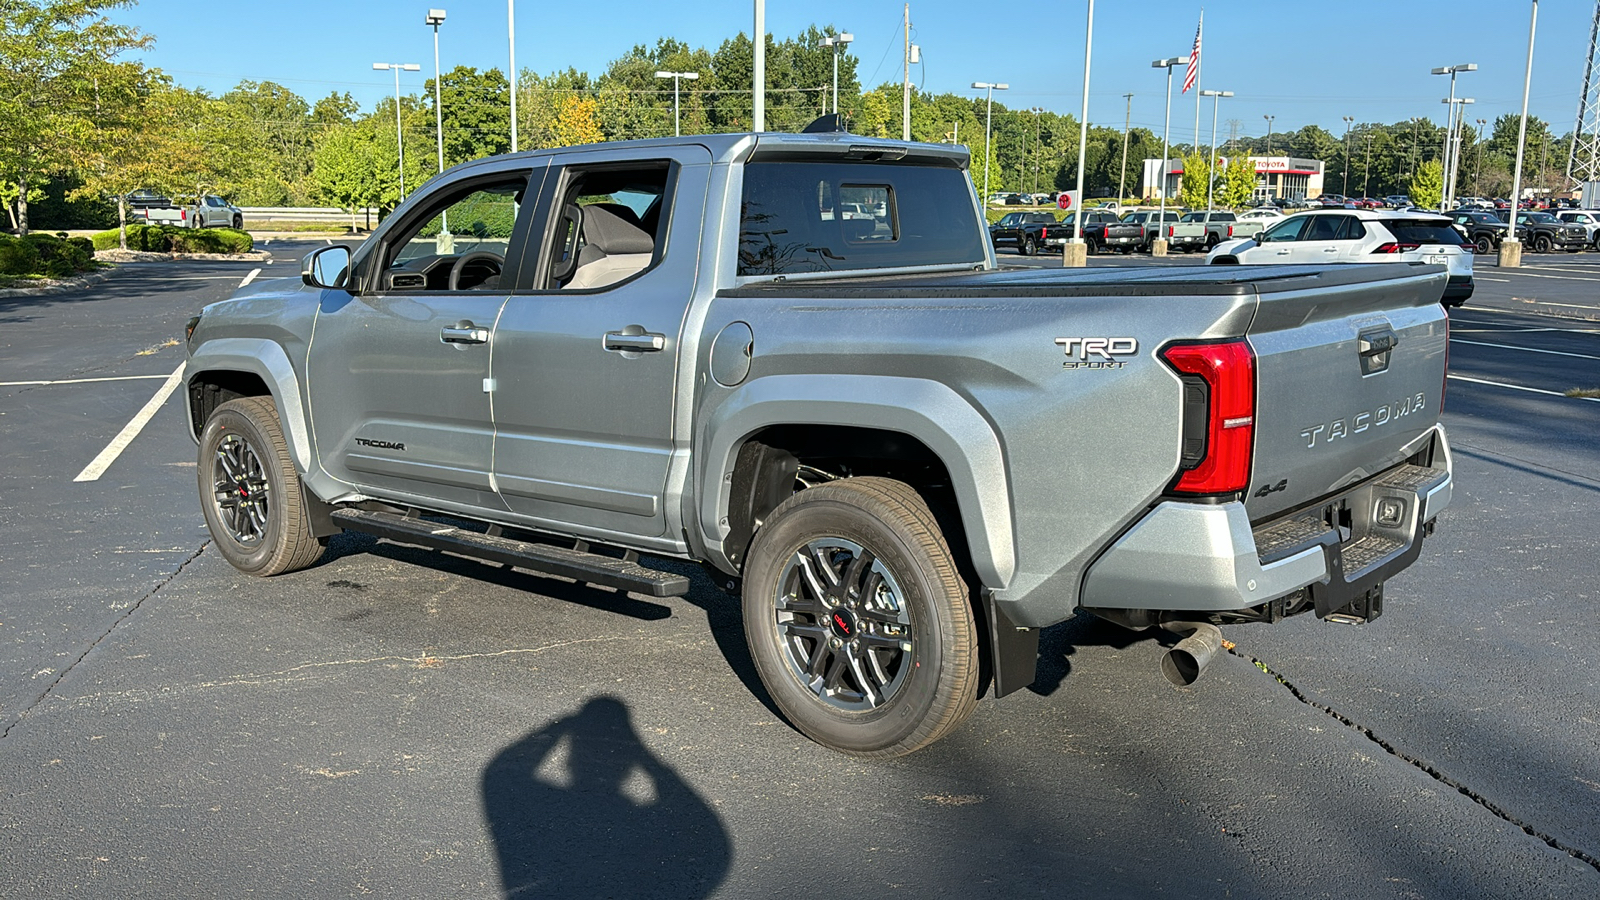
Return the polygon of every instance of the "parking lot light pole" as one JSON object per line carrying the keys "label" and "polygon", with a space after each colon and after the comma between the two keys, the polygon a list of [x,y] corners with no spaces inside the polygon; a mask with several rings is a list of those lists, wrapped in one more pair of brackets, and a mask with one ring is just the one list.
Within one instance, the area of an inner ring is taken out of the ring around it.
{"label": "parking lot light pole", "polygon": [[439,48],[439,26],[446,20],[446,11],[442,9],[429,9],[424,23],[433,27],[434,41],[435,73],[435,96],[437,159],[438,171],[442,173],[444,166],[442,131],[442,102]]}
{"label": "parking lot light pole", "polygon": [[1229,91],[1201,90],[1201,97],[1213,97],[1213,123],[1211,139],[1211,150],[1208,163],[1207,208],[1207,224],[1209,224],[1213,207],[1213,191],[1216,178],[1216,146],[1218,107],[1221,98],[1234,96],[1233,92]]}
{"label": "parking lot light pole", "polygon": [[373,70],[390,70],[394,71],[396,112],[397,140],[397,150],[399,166],[399,173],[400,199],[403,200],[406,195],[404,165],[403,134],[399,80],[399,71],[420,71],[420,64],[410,63],[373,63]]}
{"label": "parking lot light pole", "polygon": [[1522,248],[1516,232],[1517,217],[1520,207],[1520,184],[1527,124],[1527,113],[1535,40],[1538,6],[1538,0],[1532,0],[1532,4],[1521,115],[1511,194],[1507,236],[1501,243],[1498,260],[1498,265],[1506,267],[1520,267],[1521,253]]}
{"label": "parking lot light pole", "polygon": [[1441,102],[1451,103],[1450,116],[1449,143],[1450,151],[1447,157],[1448,163],[1443,173],[1443,199],[1447,207],[1454,203],[1456,196],[1456,184],[1460,166],[1460,160],[1463,141],[1462,132],[1465,121],[1465,105],[1476,103],[1474,98],[1458,98],[1453,101],[1445,100]]}
{"label": "parking lot light pole", "polygon": [[1062,258],[1063,266],[1081,267],[1086,265],[1087,248],[1083,236],[1084,214],[1083,208],[1086,162],[1090,76],[1092,49],[1094,0],[1088,0],[1087,7],[1086,39],[1080,123],[1080,138],[1077,165],[1076,191],[1078,199],[1074,213],[1074,229],[1068,245],[1063,248]]}
{"label": "parking lot light pole", "polygon": [[982,205],[986,208],[988,203],[989,181],[989,166],[992,112],[992,95],[994,90],[1007,90],[1009,86],[1005,83],[973,82],[971,86],[975,89],[987,91],[987,99],[985,133],[984,187],[983,192]]}
{"label": "parking lot light pole", "polygon": [[[1431,75],[1449,75],[1451,80],[1450,85],[1449,110],[1453,112],[1455,108],[1455,82],[1457,73],[1476,71],[1478,66],[1474,63],[1432,68]],[[1451,149],[1454,130],[1454,118],[1447,118],[1447,127],[1441,163],[1441,174],[1447,177],[1451,164]],[[1449,194],[1447,189],[1441,191],[1440,212],[1448,211]],[[1445,187],[1448,188],[1448,180]]]}
{"label": "parking lot light pole", "polygon": [[1477,127],[1476,154],[1477,158],[1474,169],[1473,177],[1474,183],[1474,194],[1481,197],[1481,170],[1483,143],[1482,132],[1487,120],[1479,117],[1476,121]]}
{"label": "parking lot light pole", "polygon": [[833,95],[832,110],[833,114],[838,114],[838,77],[839,55],[854,39],[852,33],[838,33],[840,34],[825,37],[821,40],[820,45],[831,49],[832,61],[832,89]]}
{"label": "parking lot light pole", "polygon": [[1352,116],[1343,116],[1342,118],[1345,123],[1346,131],[1344,143],[1345,145],[1343,178],[1341,193],[1348,199],[1348,176],[1350,151],[1349,138],[1351,126],[1354,120]]}
{"label": "parking lot light pole", "polygon": [[1271,143],[1273,131],[1273,123],[1276,116],[1264,113],[1263,118],[1267,120],[1267,133],[1266,137],[1267,145],[1267,154],[1270,158],[1272,154],[1272,145]]}
{"label": "parking lot light pole", "polygon": [[1155,236],[1151,241],[1150,248],[1152,256],[1166,256],[1167,242],[1163,233],[1165,226],[1165,210],[1168,191],[1171,90],[1174,66],[1187,65],[1189,57],[1185,56],[1152,61],[1152,68],[1165,68],[1167,73],[1163,150],[1159,171],[1160,182],[1159,186],[1160,204]]}
{"label": "parking lot light pole", "polygon": [[698,80],[699,74],[695,72],[655,71],[655,78],[672,78],[674,83],[673,93],[674,97],[673,107],[675,136],[681,136],[680,117],[680,79],[687,80]]}

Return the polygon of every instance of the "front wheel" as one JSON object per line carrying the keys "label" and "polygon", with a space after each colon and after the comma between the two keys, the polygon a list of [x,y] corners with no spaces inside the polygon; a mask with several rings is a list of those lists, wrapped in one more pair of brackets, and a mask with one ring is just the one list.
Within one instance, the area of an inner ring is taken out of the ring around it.
{"label": "front wheel", "polygon": [[1494,250],[1494,245],[1491,236],[1485,234],[1476,238],[1475,243],[1475,252],[1481,255],[1486,255],[1490,253]]}
{"label": "front wheel", "polygon": [[898,757],[936,741],[960,725],[974,709],[978,691],[977,633],[967,589],[931,510],[908,484],[885,478],[857,476],[800,491],[779,506],[756,535],[745,570],[742,605],[747,639],[760,677],[787,720],[814,741],[844,753],[866,757]]}
{"label": "front wheel", "polygon": [[211,414],[201,435],[198,463],[198,484],[203,516],[222,556],[243,573],[255,576],[270,576],[306,568],[320,557],[326,542],[315,537],[300,484],[273,400],[269,397],[245,397],[224,403]]}
{"label": "front wheel", "polygon": [[242,216],[238,215],[234,215],[232,222],[232,227],[237,230],[242,230]]}
{"label": "front wheel", "polygon": [[1542,234],[1534,236],[1531,245],[1531,249],[1537,253],[1547,253],[1551,251],[1553,247],[1553,242],[1550,236]]}

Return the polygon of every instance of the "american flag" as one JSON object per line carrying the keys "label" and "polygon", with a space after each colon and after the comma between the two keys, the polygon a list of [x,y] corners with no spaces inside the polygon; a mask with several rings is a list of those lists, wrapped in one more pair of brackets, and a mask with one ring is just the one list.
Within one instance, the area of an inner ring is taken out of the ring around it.
{"label": "american flag", "polygon": [[1199,74],[1201,53],[1203,22],[1203,12],[1191,52],[1181,93],[1185,93],[1195,85]]}

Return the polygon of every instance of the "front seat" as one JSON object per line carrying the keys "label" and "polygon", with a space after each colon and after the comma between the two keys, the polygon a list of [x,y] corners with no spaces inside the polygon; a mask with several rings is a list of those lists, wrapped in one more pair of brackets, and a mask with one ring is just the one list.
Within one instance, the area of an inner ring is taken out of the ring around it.
{"label": "front seat", "polygon": [[642,229],[598,204],[585,207],[582,216],[582,229],[585,245],[579,254],[578,267],[564,289],[588,289],[606,286],[628,278],[649,266],[653,256],[654,245],[651,236]]}

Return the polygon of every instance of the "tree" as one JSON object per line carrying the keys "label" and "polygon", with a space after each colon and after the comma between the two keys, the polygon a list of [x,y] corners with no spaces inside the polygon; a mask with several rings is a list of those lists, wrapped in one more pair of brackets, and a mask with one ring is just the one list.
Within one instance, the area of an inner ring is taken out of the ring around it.
{"label": "tree", "polygon": [[[479,73],[475,67],[459,66],[441,76],[445,167],[471,160],[508,152],[510,147],[509,81],[498,68]],[[424,97],[430,113],[434,96],[433,79],[425,82]],[[426,128],[429,145],[433,147],[436,140],[434,119],[430,114]],[[428,158],[435,160],[430,170],[437,170],[437,153],[431,153]]]}
{"label": "tree", "polygon": [[327,96],[318,101],[311,110],[310,123],[314,128],[323,129],[352,122],[361,110],[349,92],[332,92]]}
{"label": "tree", "polygon": [[315,196],[350,212],[352,231],[357,227],[355,217],[358,209],[381,202],[386,184],[380,173],[378,156],[370,125],[345,124],[332,127],[322,136],[314,158],[311,179]]}
{"label": "tree", "polygon": [[75,166],[83,182],[72,192],[78,196],[115,196],[118,211],[119,247],[127,248],[125,195],[143,187],[165,190],[181,185],[176,174],[195,170],[203,153],[183,119],[189,108],[182,91],[173,88],[168,78],[154,75],[135,62],[110,67],[100,85],[102,97],[116,97],[117,116],[103,121],[92,138],[80,146]]}
{"label": "tree", "polygon": [[1247,205],[1254,195],[1257,179],[1254,165],[1245,154],[1237,154],[1230,159],[1220,176],[1216,191],[1215,200],[1217,206],[1238,208]]}
{"label": "tree", "polygon": [[1190,209],[1203,208],[1207,205],[1207,183],[1210,176],[1210,168],[1205,157],[1199,153],[1193,153],[1183,158],[1184,166],[1178,200],[1179,204]]}
{"label": "tree", "polygon": [[1437,208],[1441,203],[1443,192],[1443,180],[1441,164],[1436,160],[1430,160],[1421,164],[1409,184],[1408,194],[1415,206],[1426,209]]}
{"label": "tree", "polygon": [[596,100],[567,96],[560,103],[558,112],[552,126],[552,142],[550,146],[558,147],[603,142],[605,138],[596,116],[597,105]]}
{"label": "tree", "polygon": [[15,187],[10,201],[18,231],[25,234],[29,231],[28,203],[36,186],[51,174],[66,171],[111,111],[109,102],[97,95],[98,80],[119,53],[148,45],[149,39],[133,28],[111,23],[102,11],[128,5],[126,0],[33,0],[27,3],[5,3],[0,12],[0,178]]}

